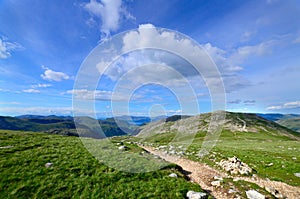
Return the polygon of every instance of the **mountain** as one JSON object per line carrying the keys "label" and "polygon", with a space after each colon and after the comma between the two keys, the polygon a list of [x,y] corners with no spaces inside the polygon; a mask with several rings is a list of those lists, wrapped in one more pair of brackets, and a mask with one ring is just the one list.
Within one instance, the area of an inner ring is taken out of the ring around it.
{"label": "mountain", "polygon": [[[4,116],[0,116],[0,129],[5,130],[20,130],[25,131],[44,132],[52,134],[58,134],[65,135],[78,136],[78,130],[81,136],[87,137],[100,138],[116,136],[125,135],[135,132],[137,126],[130,124],[123,120],[114,120],[113,118],[109,118],[101,120],[97,120],[89,117],[79,117],[75,118],[68,116],[58,116],[52,115],[48,116],[26,115],[14,117]],[[100,125],[104,135],[100,133],[98,124]],[[74,118],[77,122],[75,125]]]}
{"label": "mountain", "polygon": [[298,114],[276,114],[278,113],[270,114],[260,114],[258,113],[257,115],[262,117],[268,120],[274,121],[275,122],[290,129],[294,131],[300,132],[300,115]]}
{"label": "mountain", "polygon": [[265,114],[261,113],[257,113],[257,115],[264,118],[268,120],[274,121],[278,121],[278,120],[291,118],[300,117],[300,115],[296,114],[287,114],[273,113],[267,114],[269,113]]}
{"label": "mountain", "polygon": [[[211,113],[206,113],[195,116],[179,118],[173,116],[166,119],[151,123],[141,127],[140,131],[137,136],[152,141],[165,139],[171,141],[174,137],[180,130],[181,134],[185,134],[187,135],[193,132],[198,136],[201,134],[208,132],[209,127],[210,123]],[[249,135],[258,133],[267,135],[269,137],[275,136],[280,137],[287,137],[293,139],[298,139],[300,138],[298,133],[278,124],[278,123],[268,120],[255,114],[249,113],[241,113],[225,112],[226,116],[223,127],[222,133],[226,134],[231,132],[232,136],[238,132],[249,133]]]}
{"label": "mountain", "polygon": [[298,117],[288,118],[284,118],[277,121],[276,122],[281,125],[293,130],[299,132],[300,134],[300,116]]}

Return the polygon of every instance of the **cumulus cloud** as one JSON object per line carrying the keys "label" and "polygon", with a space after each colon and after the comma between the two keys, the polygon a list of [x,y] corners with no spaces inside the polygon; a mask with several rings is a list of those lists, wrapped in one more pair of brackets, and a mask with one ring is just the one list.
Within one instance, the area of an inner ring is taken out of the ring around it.
{"label": "cumulus cloud", "polygon": [[270,106],[265,109],[269,110],[274,110],[289,109],[293,109],[300,108],[300,101],[295,101],[291,102],[288,102],[281,105],[274,106]]}
{"label": "cumulus cloud", "polygon": [[11,56],[11,52],[14,52],[12,51],[23,49],[23,48],[20,44],[7,41],[8,40],[4,38],[0,38],[0,59],[6,59],[10,57]]}
{"label": "cumulus cloud", "polygon": [[40,91],[36,89],[26,89],[24,90],[23,91],[23,92],[28,93],[40,93]]}
{"label": "cumulus cloud", "polygon": [[70,77],[66,74],[62,72],[60,72],[54,71],[46,67],[42,66],[42,68],[45,70],[43,75],[42,73],[41,76],[44,80],[53,81],[60,81],[69,79]]}
{"label": "cumulus cloud", "polygon": [[[83,8],[86,10],[94,17],[101,19],[101,33],[104,34],[104,37],[109,36],[112,31],[116,31],[119,27],[120,25],[120,21],[121,21],[123,17],[127,19],[134,19],[134,18],[127,10],[122,4],[122,0],[99,0],[101,1],[94,0],[90,0],[90,2],[83,5]],[[94,24],[95,22],[93,18],[89,20],[89,24],[91,24],[91,20]]]}

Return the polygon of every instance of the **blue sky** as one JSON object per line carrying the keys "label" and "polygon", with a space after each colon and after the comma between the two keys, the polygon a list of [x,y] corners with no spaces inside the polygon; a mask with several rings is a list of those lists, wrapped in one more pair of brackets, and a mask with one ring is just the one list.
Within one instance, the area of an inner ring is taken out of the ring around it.
{"label": "blue sky", "polygon": [[[96,46],[122,32],[147,26],[165,28],[181,32],[196,41],[205,50],[215,63],[219,70],[224,83],[226,98],[226,111],[300,113],[300,1],[263,0],[253,1],[237,1],[163,0],[130,0],[126,1],[116,0],[69,1],[9,0],[0,2],[0,115],[42,114],[73,115],[72,97],[77,97],[90,102],[91,98],[95,98],[95,110],[98,117],[112,116],[112,109],[118,109],[118,114],[129,114],[121,108],[127,106],[121,93],[115,101],[115,108],[111,100],[120,77],[117,71],[127,72],[134,66],[153,63],[157,65],[136,71],[131,76],[140,81],[131,82],[129,87],[146,80],[143,75],[147,73],[149,77],[156,75],[164,77],[163,85],[150,84],[139,87],[131,95],[129,106],[131,115],[145,115],[176,114],[183,112],[180,103],[192,104],[189,97],[184,98],[184,90],[187,97],[192,95],[182,88],[166,68],[157,66],[158,64],[167,64],[186,76],[196,94],[200,110],[189,109],[183,113],[207,112],[211,111],[210,92],[202,78],[196,77],[183,60],[171,54],[146,51],[136,52],[122,56],[111,67],[99,81],[96,91],[73,88],[82,63]],[[171,87],[176,90],[182,94],[172,92]],[[87,109],[79,114],[89,114]],[[179,101],[177,96],[183,96]]]}

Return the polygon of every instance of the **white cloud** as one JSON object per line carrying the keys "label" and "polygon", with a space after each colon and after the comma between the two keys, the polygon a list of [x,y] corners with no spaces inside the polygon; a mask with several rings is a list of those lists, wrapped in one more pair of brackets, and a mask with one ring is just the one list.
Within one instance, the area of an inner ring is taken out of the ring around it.
{"label": "white cloud", "polygon": [[53,86],[50,84],[35,84],[37,85],[33,85],[30,87],[35,88],[45,88]]}
{"label": "white cloud", "polygon": [[[94,0],[90,0],[90,2],[83,5],[84,9],[88,11],[91,15],[101,19],[102,22],[101,27],[101,33],[104,34],[104,37],[109,36],[112,31],[116,31],[119,27],[123,16],[124,18],[129,19],[134,19],[134,18],[127,10],[123,5],[122,7],[122,1],[120,0],[99,0],[101,1]],[[90,22],[95,20],[89,18],[89,24],[91,24]]]}
{"label": "white cloud", "polygon": [[40,91],[36,89],[25,89],[27,90],[23,90],[23,92],[28,93],[40,93]]}
{"label": "white cloud", "polygon": [[86,100],[92,100],[109,101],[111,98],[112,93],[111,91],[99,90],[92,91],[92,90],[83,89],[79,89],[77,90],[70,90],[66,91],[67,94],[71,94],[75,96],[76,98]]}
{"label": "white cloud", "polygon": [[[72,115],[73,111],[73,108],[71,107],[4,107],[0,109],[2,110],[1,111],[8,114],[9,115],[22,115],[26,114],[41,115]],[[87,111],[85,110],[78,110],[78,112],[83,114]]]}
{"label": "white cloud", "polygon": [[297,37],[297,38],[293,40],[294,45],[295,44],[299,44],[300,42],[300,36]]}
{"label": "white cloud", "polygon": [[295,101],[291,102],[288,102],[281,105],[274,106],[270,106],[265,109],[269,110],[276,110],[287,109],[291,109],[300,108],[300,101]]}
{"label": "white cloud", "polygon": [[44,74],[41,74],[41,77],[46,80],[51,81],[60,81],[69,79],[70,77],[66,74],[62,72],[57,72],[50,69],[46,67],[42,66],[43,69],[45,69]]}
{"label": "white cloud", "polygon": [[11,56],[11,52],[16,50],[20,50],[24,48],[19,44],[17,43],[13,43],[11,42],[5,40],[7,39],[0,38],[0,59],[6,59],[10,57]]}

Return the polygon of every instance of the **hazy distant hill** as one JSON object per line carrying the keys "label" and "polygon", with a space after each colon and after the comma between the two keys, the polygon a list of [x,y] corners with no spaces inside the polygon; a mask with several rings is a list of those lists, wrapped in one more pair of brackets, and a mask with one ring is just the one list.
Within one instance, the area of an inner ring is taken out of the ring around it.
{"label": "hazy distant hill", "polygon": [[[73,117],[67,116],[58,116],[52,115],[48,116],[26,115],[14,117],[0,116],[0,129],[7,130],[19,130],[26,131],[45,132],[53,134],[58,134],[67,135],[78,136],[76,128]],[[80,130],[80,136],[99,138],[115,136],[125,135],[129,132],[133,132],[135,130],[136,126],[128,124],[127,122],[122,120],[118,120],[119,127],[113,118],[109,118],[101,120],[97,120],[92,118],[86,117],[80,117],[76,119],[79,121],[84,119],[83,118],[91,124],[95,124],[99,123],[105,135],[100,135],[98,129],[94,130],[99,126],[96,125],[92,126],[82,125],[77,126]]]}
{"label": "hazy distant hill", "polygon": [[300,132],[300,115],[296,114],[256,114],[264,118],[275,122],[290,129],[295,131]]}
{"label": "hazy distant hill", "polygon": [[283,126],[284,126],[300,133],[300,116],[298,117],[291,118],[281,119],[277,121],[276,122]]}

